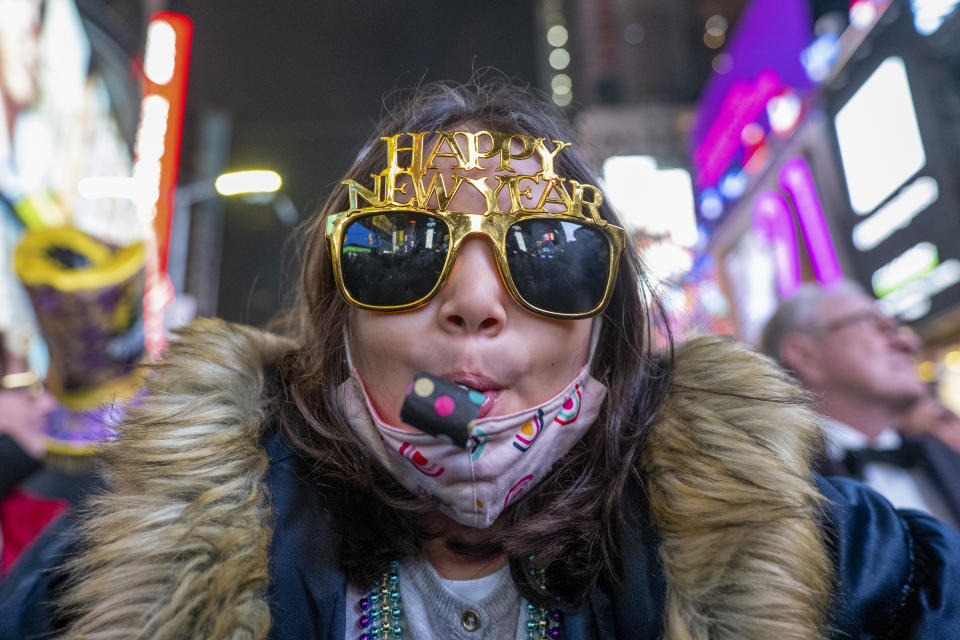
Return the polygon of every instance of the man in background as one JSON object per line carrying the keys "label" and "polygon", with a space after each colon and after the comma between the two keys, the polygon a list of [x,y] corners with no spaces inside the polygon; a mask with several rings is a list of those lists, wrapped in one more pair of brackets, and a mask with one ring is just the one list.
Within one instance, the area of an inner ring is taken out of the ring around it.
{"label": "man in background", "polygon": [[935,437],[952,448],[956,452],[960,453],[960,417],[931,394],[918,401],[910,410],[900,428],[902,434],[913,436],[929,435]]}
{"label": "man in background", "polygon": [[960,456],[933,437],[908,438],[897,432],[912,407],[929,393],[915,371],[914,356],[920,344],[917,337],[879,309],[875,300],[854,283],[845,280],[829,288],[807,284],[793,297],[784,301],[765,327],[761,341],[762,351],[781,362],[819,400],[814,407],[819,414],[826,443],[825,457],[817,465],[824,475],[844,475],[860,479],[890,500],[898,508],[921,509],[955,526],[960,522]]}

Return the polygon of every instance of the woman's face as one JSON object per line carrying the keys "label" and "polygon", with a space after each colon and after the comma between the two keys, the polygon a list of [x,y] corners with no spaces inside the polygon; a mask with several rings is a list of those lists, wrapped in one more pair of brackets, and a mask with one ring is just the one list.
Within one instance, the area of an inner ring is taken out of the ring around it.
{"label": "woman's face", "polygon": [[[534,315],[517,304],[502,282],[495,260],[493,243],[484,235],[475,235],[464,240],[451,274],[441,291],[425,306],[409,312],[382,313],[356,309],[351,310],[350,348],[352,359],[381,418],[390,425],[403,426],[399,417],[405,394],[416,373],[424,371],[483,392],[485,398],[480,417],[510,414],[542,403],[562,391],[588,359],[592,320],[556,320]],[[476,189],[459,189],[448,209],[482,214],[487,208],[484,199]],[[541,170],[541,161],[535,157],[512,163],[518,174],[534,175]],[[497,187],[494,172],[498,161],[488,158],[489,166],[469,172],[471,178],[483,175],[492,189]],[[447,185],[452,183],[450,159],[440,158],[436,161]],[[537,202],[546,182],[532,187],[530,199]],[[500,192],[500,207],[509,210],[509,198],[505,189]]]}

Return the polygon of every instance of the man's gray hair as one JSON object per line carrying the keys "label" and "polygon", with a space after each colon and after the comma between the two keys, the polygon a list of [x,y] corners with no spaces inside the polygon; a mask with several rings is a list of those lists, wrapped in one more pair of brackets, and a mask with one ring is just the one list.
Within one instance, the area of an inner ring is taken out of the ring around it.
{"label": "man's gray hair", "polygon": [[796,294],[790,298],[781,301],[776,311],[767,322],[761,335],[759,347],[762,352],[781,363],[780,346],[786,336],[792,333],[812,330],[817,327],[821,315],[820,311],[822,303],[839,295],[867,295],[863,288],[853,281],[844,279],[824,288],[820,283],[808,283],[801,285]]}

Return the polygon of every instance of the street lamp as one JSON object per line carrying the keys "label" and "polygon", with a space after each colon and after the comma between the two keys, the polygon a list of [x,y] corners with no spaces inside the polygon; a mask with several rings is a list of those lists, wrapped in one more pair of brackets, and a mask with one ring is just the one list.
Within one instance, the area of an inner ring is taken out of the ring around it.
{"label": "street lamp", "polygon": [[[299,215],[295,206],[287,195],[281,191],[282,179],[276,172],[264,170],[223,173],[215,179],[204,179],[178,187],[175,196],[175,212],[171,226],[168,263],[168,274],[176,295],[173,303],[166,311],[165,327],[168,331],[193,319],[197,315],[198,300],[186,293],[187,263],[190,245],[192,209],[194,205],[224,197],[239,197],[246,202],[263,205],[271,204],[280,222],[291,228],[298,223]],[[207,250],[218,255],[207,255],[207,261],[213,260],[219,263],[220,246],[218,242]],[[219,269],[214,266],[214,273],[208,275],[217,280]]]}
{"label": "street lamp", "polygon": [[[288,196],[281,191],[282,179],[276,172],[267,170],[227,172],[214,179],[203,179],[176,188],[174,196],[174,214],[171,224],[168,251],[167,273],[175,293],[173,304],[166,309],[164,323],[167,330],[185,323],[196,315],[197,301],[190,296],[185,295],[187,262],[189,250],[192,212],[193,205],[223,197],[240,197],[246,202],[272,205],[279,220],[287,226],[292,227],[298,223],[299,215],[296,208]],[[109,198],[129,199],[135,203],[142,202],[150,196],[142,182],[132,177],[89,177],[80,181],[78,188],[80,195],[88,199]],[[219,254],[219,245],[212,249]],[[218,255],[211,258],[219,261]]]}
{"label": "street lamp", "polygon": [[275,193],[282,186],[282,179],[276,172],[268,170],[249,170],[221,174],[214,182],[214,187],[219,194],[227,196],[255,193]]}
{"label": "street lamp", "polygon": [[175,213],[172,224],[168,266],[168,273],[177,294],[183,293],[185,286],[187,257],[189,246],[190,224],[193,205],[221,196],[228,197],[240,196],[244,201],[259,204],[272,204],[278,219],[287,226],[295,226],[299,218],[297,210],[287,195],[281,192],[282,178],[276,172],[268,170],[249,170],[221,174],[215,180],[204,179],[177,188],[175,196]]}

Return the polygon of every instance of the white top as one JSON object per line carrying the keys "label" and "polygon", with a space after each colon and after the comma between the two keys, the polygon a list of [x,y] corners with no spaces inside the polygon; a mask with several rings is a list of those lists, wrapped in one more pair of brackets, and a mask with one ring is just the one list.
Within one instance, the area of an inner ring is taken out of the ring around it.
{"label": "white top", "polygon": [[[898,509],[914,509],[928,513],[954,527],[958,527],[947,505],[929,475],[921,469],[905,469],[886,463],[872,462],[864,465],[863,482],[886,498]],[[820,416],[820,423],[826,439],[827,455],[832,461],[842,461],[846,450],[857,450],[869,447],[878,450],[890,450],[900,448],[902,441],[900,435],[892,429],[885,429],[871,443],[866,435],[846,424],[824,416]]]}

